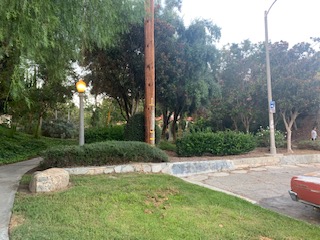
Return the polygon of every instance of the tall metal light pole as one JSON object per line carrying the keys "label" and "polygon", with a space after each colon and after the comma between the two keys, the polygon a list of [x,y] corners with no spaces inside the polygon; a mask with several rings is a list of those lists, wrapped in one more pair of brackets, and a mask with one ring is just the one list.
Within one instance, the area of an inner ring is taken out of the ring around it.
{"label": "tall metal light pole", "polygon": [[84,106],[83,101],[84,93],[86,89],[86,83],[81,79],[76,83],[76,87],[79,94],[79,98],[80,112],[79,117],[80,115],[79,132],[79,146],[83,146],[84,144]]}
{"label": "tall metal light pole", "polygon": [[266,58],[266,62],[267,80],[268,100],[269,123],[270,137],[270,152],[271,156],[276,154],[275,137],[275,128],[273,114],[275,110],[275,105],[273,100],[272,99],[271,75],[270,64],[269,49],[268,28],[268,21],[267,17],[270,10],[277,0],[275,0],[267,11],[266,10],[264,14],[265,26],[265,40]]}
{"label": "tall metal light pole", "polygon": [[144,26],[145,36],[145,109],[144,107],[145,113],[145,142],[151,145],[155,145],[155,64],[154,41],[154,0],[145,0],[145,5],[146,13]]}

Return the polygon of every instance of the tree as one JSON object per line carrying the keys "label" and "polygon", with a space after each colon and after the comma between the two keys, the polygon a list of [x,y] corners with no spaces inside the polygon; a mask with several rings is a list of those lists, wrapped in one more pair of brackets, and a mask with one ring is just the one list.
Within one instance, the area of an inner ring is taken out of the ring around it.
{"label": "tree", "polygon": [[273,85],[273,97],[277,103],[277,107],[284,123],[287,133],[287,148],[288,152],[292,152],[291,141],[292,127],[297,118],[300,114],[305,113],[314,109],[318,109],[320,102],[320,80],[317,74],[320,67],[320,53],[314,50],[309,43],[301,43],[294,45],[290,50],[287,42],[278,42],[271,45],[270,53]]}
{"label": "tree", "polygon": [[[45,64],[51,69],[55,69],[55,72],[64,71],[66,64],[77,59],[81,60],[81,55],[84,49],[89,49],[93,46],[104,47],[111,44],[117,40],[118,34],[128,30],[128,24],[135,21],[143,16],[143,0],[127,0],[123,1],[113,0],[86,0],[82,1],[72,0],[45,1],[39,0],[31,1],[9,0],[2,0],[0,4],[0,61],[6,57],[13,58],[11,52],[19,53],[18,57],[19,61],[15,61],[14,71],[7,75],[5,80],[1,80],[1,86],[5,85],[3,81],[9,82],[11,94],[21,89],[16,86],[25,86],[19,83],[25,81],[21,77],[20,59],[26,59],[36,63]],[[5,70],[3,64],[0,69],[1,73]],[[20,94],[12,94],[12,98]],[[53,54],[59,57],[54,58]],[[19,92],[22,93],[23,89]]]}
{"label": "tree", "polygon": [[250,132],[250,124],[257,119],[258,113],[261,108],[267,100],[264,96],[261,86],[265,86],[265,82],[262,76],[265,72],[263,68],[265,59],[262,57],[263,53],[261,44],[253,44],[247,40],[239,44],[232,44],[226,47],[222,51],[222,61],[221,66],[220,81],[222,88],[222,99],[221,104],[224,105],[223,109],[225,109],[225,116],[229,116],[231,118],[235,130],[239,130],[239,124],[241,123],[243,127],[241,129],[248,133]]}
{"label": "tree", "polygon": [[176,126],[179,116],[183,116],[184,113],[192,114],[199,106],[208,104],[212,98],[216,96],[219,91],[218,85],[215,81],[218,59],[218,51],[213,44],[220,37],[220,29],[207,20],[197,20],[192,23],[187,29],[177,21],[173,22],[158,22],[158,24],[163,23],[156,30],[156,36],[164,36],[169,39],[162,44],[169,43],[168,45],[156,47],[157,62],[156,63],[156,77],[157,101],[163,110],[164,122],[163,133],[167,127],[169,117],[173,114],[172,129],[174,141],[176,138]]}
{"label": "tree", "polygon": [[142,21],[140,24],[132,25],[129,32],[121,35],[121,39],[113,46],[103,49],[97,47],[91,50],[86,52],[86,58],[84,63],[87,65],[90,72],[85,78],[85,79],[92,84],[92,94],[104,94],[116,100],[120,108],[125,119],[127,120],[136,113],[139,105],[144,96],[144,74],[143,37],[144,31]]}

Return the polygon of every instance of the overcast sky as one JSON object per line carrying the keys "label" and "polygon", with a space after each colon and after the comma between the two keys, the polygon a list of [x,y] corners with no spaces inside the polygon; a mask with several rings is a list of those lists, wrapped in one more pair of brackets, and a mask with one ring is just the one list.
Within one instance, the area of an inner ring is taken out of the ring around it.
{"label": "overcast sky", "polygon": [[[222,35],[219,46],[229,43],[239,43],[246,39],[250,40],[254,43],[264,41],[265,37],[264,24],[264,12],[269,9],[274,0],[183,0],[182,7],[182,14],[187,24],[193,19],[200,17],[207,19],[211,19],[215,24],[221,28]],[[305,41],[309,41],[310,37],[320,37],[320,0],[278,0],[271,9],[268,15],[268,20],[269,38],[271,42],[283,40],[289,42],[291,46],[296,43]]]}

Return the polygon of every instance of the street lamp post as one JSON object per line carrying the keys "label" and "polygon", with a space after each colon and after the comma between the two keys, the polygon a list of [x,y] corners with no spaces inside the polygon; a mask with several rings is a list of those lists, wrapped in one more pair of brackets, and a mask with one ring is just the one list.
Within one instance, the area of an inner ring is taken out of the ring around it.
{"label": "street lamp post", "polygon": [[269,122],[270,138],[270,152],[271,156],[276,154],[275,137],[275,128],[273,114],[275,110],[275,106],[273,101],[272,98],[271,75],[270,64],[269,50],[268,29],[268,21],[267,17],[270,10],[277,0],[275,0],[267,11],[266,10],[264,15],[265,25],[265,39],[266,59],[266,63],[267,81],[268,101]]}
{"label": "street lamp post", "polygon": [[79,133],[79,145],[82,146],[84,145],[84,106],[83,101],[84,93],[86,89],[86,83],[81,79],[76,83],[76,87],[79,94],[79,98],[80,112],[80,116]]}

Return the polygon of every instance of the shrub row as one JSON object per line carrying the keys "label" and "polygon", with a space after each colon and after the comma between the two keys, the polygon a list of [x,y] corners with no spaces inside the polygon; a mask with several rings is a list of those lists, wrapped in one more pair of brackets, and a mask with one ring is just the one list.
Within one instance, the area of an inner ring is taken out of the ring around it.
{"label": "shrub row", "polygon": [[86,166],[95,166],[108,165],[123,164],[131,162],[168,162],[168,156],[163,151],[158,148],[154,147],[142,142],[116,141],[109,141],[107,142],[102,142],[90,144],[86,144],[83,146],[71,146],[49,149],[42,154],[44,159],[41,164],[41,168],[45,169],[52,167],[63,167]]}
{"label": "shrub row", "polygon": [[58,120],[53,120],[49,122],[44,122],[43,126],[42,127],[42,135],[47,137],[54,138],[72,138],[76,135],[76,131],[74,125],[70,122],[62,120],[56,119]]}
{"label": "shrub row", "polygon": [[91,143],[107,141],[115,140],[116,141],[123,141],[124,139],[124,125],[118,125],[114,126],[106,127],[94,128],[90,128],[85,130],[85,142],[87,143]]}
{"label": "shrub row", "polygon": [[317,141],[307,140],[303,140],[305,141],[301,141],[297,143],[297,148],[300,149],[307,149],[316,150],[320,150],[320,141],[316,140]]}
{"label": "shrub row", "polygon": [[176,141],[177,153],[180,156],[200,156],[204,154],[223,155],[234,155],[243,153],[251,151],[255,148],[255,141],[253,135],[229,131],[224,132],[215,132],[217,133],[209,132],[205,132],[191,133],[186,135],[180,139]]}

